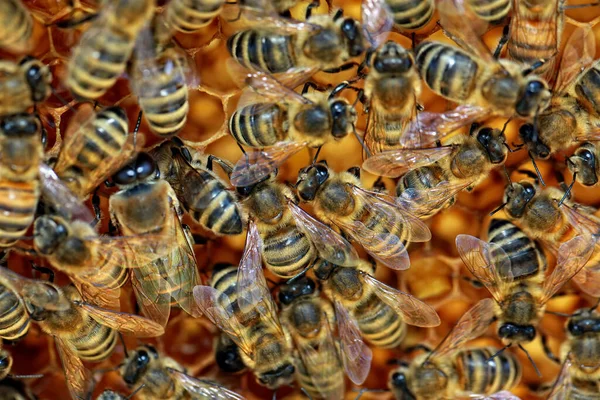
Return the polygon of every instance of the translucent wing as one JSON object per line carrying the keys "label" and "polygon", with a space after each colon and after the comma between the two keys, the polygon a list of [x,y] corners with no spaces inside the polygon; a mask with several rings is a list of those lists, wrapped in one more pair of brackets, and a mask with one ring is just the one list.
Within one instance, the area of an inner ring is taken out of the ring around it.
{"label": "translucent wing", "polygon": [[474,398],[479,398],[483,400],[519,400],[521,399],[508,391],[503,391],[488,395],[490,396],[476,397]]}
{"label": "translucent wing", "polygon": [[569,393],[572,386],[572,379],[571,372],[572,362],[568,357],[564,362],[548,397],[548,400],[564,400],[569,398]]}
{"label": "translucent wing", "polygon": [[596,243],[595,239],[589,235],[579,235],[568,241],[561,244],[558,251],[556,267],[548,278],[544,280],[543,289],[543,295],[540,301],[543,305],[569,280],[583,268],[591,256]]}
{"label": "translucent wing", "polygon": [[585,25],[575,29],[566,44],[562,57],[559,70],[554,88],[554,92],[559,94],[565,92],[578,76],[595,62],[595,56],[596,42],[594,33],[589,25]]}
{"label": "translucent wing", "polygon": [[73,399],[82,399],[88,395],[89,389],[87,386],[91,379],[89,371],[84,367],[83,363],[76,353],[75,350],[71,344],[65,340],[54,336],[55,343],[59,354],[65,375],[66,382]]}
{"label": "translucent wing", "polygon": [[345,307],[336,300],[334,300],[335,311],[338,329],[338,335],[341,341],[342,359],[346,373],[350,380],[357,385],[361,385],[366,379],[370,370],[372,358],[372,350],[363,342],[361,334],[356,322],[351,316]]}
{"label": "translucent wing", "polygon": [[277,309],[272,297],[263,272],[261,252],[262,246],[262,241],[255,223],[250,220],[246,241],[245,249],[239,264],[237,276],[237,285],[236,289],[238,306],[243,310],[255,310],[261,317],[262,322],[284,336],[277,314]]}
{"label": "translucent wing", "polygon": [[391,11],[386,1],[384,0],[364,0],[361,5],[362,23],[365,37],[367,37],[372,47],[377,47],[385,41],[393,25],[393,20]]}
{"label": "translucent wing", "polygon": [[[172,161],[173,165],[171,169],[174,173],[169,176],[168,181],[176,192],[179,199],[186,199],[188,195],[184,189],[186,187],[193,188],[194,192],[197,192],[203,188],[212,180],[205,174],[200,173],[195,167],[191,165],[179,151],[175,151],[174,154],[169,156]],[[208,196],[193,196],[194,200],[193,205],[196,210],[203,210],[207,208],[212,200],[212,197]],[[185,206],[190,207],[189,200]]]}
{"label": "translucent wing", "polygon": [[382,176],[395,178],[404,174],[413,169],[432,164],[441,159],[453,153],[455,147],[449,146],[439,147],[417,149],[410,149],[406,148],[381,152],[370,157],[363,162],[362,168],[371,173]]}
{"label": "translucent wing", "polygon": [[[254,90],[248,87],[247,80],[256,74],[261,68],[253,64],[253,70],[246,69],[233,59],[227,59],[226,66],[228,71],[233,80],[243,91],[238,104],[238,108],[245,104],[252,104],[256,102],[264,102],[264,99],[260,98]],[[313,66],[309,67],[294,67],[282,73],[271,74],[270,76],[287,88],[295,88],[304,83],[319,70],[318,66]]]}
{"label": "translucent wing", "polygon": [[143,315],[165,327],[169,318],[171,303],[170,287],[153,265],[148,265],[144,267],[132,270],[131,279],[133,289],[136,297],[137,303]]}
{"label": "translucent wing", "polygon": [[[32,293],[43,292],[48,289],[43,286],[50,286],[57,291],[60,290],[53,285],[54,284],[48,282],[25,278],[5,267],[0,267],[0,283],[20,295],[25,292]],[[54,302],[51,304],[45,303],[44,307],[53,311],[61,311],[68,310],[71,306],[70,301],[62,295],[59,300]]]}
{"label": "translucent wing", "polygon": [[277,12],[272,1],[268,0],[245,0],[244,4],[231,7],[227,2],[223,10],[223,15],[229,20],[238,20],[241,13],[245,19],[245,25],[256,30],[267,30],[279,34],[306,34],[321,28],[317,25],[312,24],[304,21],[298,21],[287,18],[281,17]]}
{"label": "translucent wing", "polygon": [[[389,142],[387,137],[388,135],[387,129],[403,132],[411,121],[407,118],[391,120],[382,112],[382,107],[381,102],[377,99],[371,99],[369,106],[369,110],[367,118],[364,138],[365,144],[371,153],[374,154],[384,151],[395,144]],[[400,142],[395,145],[400,147]]]}
{"label": "translucent wing", "polygon": [[262,180],[275,171],[291,156],[306,147],[306,143],[290,142],[280,142],[275,145],[264,149],[245,153],[236,164],[230,177],[230,181],[233,186],[240,187],[249,186]]}
{"label": "translucent wing", "polygon": [[[510,260],[503,249],[493,243],[488,243],[473,236],[461,234],[456,237],[456,246],[460,256],[466,266],[469,270],[490,292],[496,301],[502,302],[504,295],[504,286],[513,279]],[[498,271],[503,271],[502,276]]]}
{"label": "translucent wing", "polygon": [[360,259],[354,247],[345,239],[326,225],[318,221],[298,206],[292,201],[288,199],[288,206],[294,218],[296,225],[304,232],[314,245],[319,253],[320,257],[334,264],[349,267],[357,265]]}
{"label": "translucent wing", "polygon": [[575,205],[570,205],[566,203],[562,203],[561,209],[565,216],[576,232],[582,235],[596,235],[600,234],[600,218],[594,215],[595,209],[592,209]]}
{"label": "translucent wing", "polygon": [[362,278],[366,284],[372,288],[377,296],[397,313],[402,316],[402,319],[408,324],[423,327],[432,327],[439,326],[441,322],[439,316],[433,308],[415,297],[409,294],[393,288],[380,282],[372,276],[367,274],[361,274]]}
{"label": "translucent wing", "polygon": [[291,103],[296,102],[302,104],[313,104],[310,100],[286,86],[270,74],[262,72],[257,72],[250,75],[246,78],[246,84],[258,95],[267,101],[271,101],[277,103]]}
{"label": "translucent wing", "polygon": [[93,106],[89,103],[82,103],[75,114],[69,119],[69,123],[63,137],[63,144],[54,168],[57,174],[60,174],[71,165],[70,157],[66,154],[78,154],[83,147],[85,142],[85,138],[82,134],[85,129],[93,124],[96,116]]}
{"label": "translucent wing", "polygon": [[195,300],[199,308],[206,317],[221,330],[228,335],[233,342],[250,358],[253,359],[253,347],[247,340],[242,327],[235,316],[232,304],[226,295],[209,286],[198,285],[193,290]]}
{"label": "translucent wing", "polygon": [[[595,265],[588,265],[580,270],[577,274],[573,276],[573,280],[579,287],[582,291],[589,295],[593,297],[600,297],[600,265],[596,263]],[[593,254],[591,259],[596,259],[596,254]],[[599,247],[597,244],[594,251],[598,251]]]}
{"label": "translucent wing", "polygon": [[350,220],[342,220],[338,218],[334,221],[347,234],[362,245],[369,254],[391,269],[407,269],[411,263],[402,240],[417,242],[430,240],[431,234],[426,225],[417,218],[411,215],[397,205],[382,200],[375,194],[364,190],[353,185],[348,185],[351,192],[363,206],[365,213],[377,221],[377,225],[373,227],[358,219]]}
{"label": "translucent wing", "polygon": [[484,334],[494,320],[495,312],[495,307],[494,300],[487,298],[481,300],[464,314],[446,337],[431,354],[429,358],[440,357],[453,353],[457,349],[461,347],[466,343]]}
{"label": "translucent wing", "polygon": [[408,188],[403,191],[395,202],[412,214],[420,218],[430,215],[432,211],[440,209],[460,192],[471,185],[472,181],[461,180],[457,182],[452,183],[445,181],[441,182],[434,187],[421,190],[414,188]]}
{"label": "translucent wing", "polygon": [[171,376],[185,388],[187,392],[193,395],[201,396],[201,398],[208,398],[216,400],[244,400],[244,397],[215,383],[208,380],[194,378],[180,371],[168,367],[167,370]]}
{"label": "translucent wing", "polygon": [[133,314],[118,312],[97,307],[87,303],[79,302],[73,302],[78,306],[88,312],[91,317],[101,324],[124,333],[135,335],[137,337],[156,337],[164,334],[164,330],[163,326],[149,319]]}
{"label": "translucent wing", "polygon": [[89,284],[82,280],[81,280],[74,276],[70,276],[71,280],[84,300],[85,301],[99,307],[118,311],[120,308],[120,288],[111,289],[104,287],[98,287],[92,284]]}
{"label": "translucent wing", "polygon": [[95,219],[89,210],[71,190],[61,181],[52,168],[42,162],[39,167],[42,194],[49,203],[56,206],[58,212],[70,219],[75,219],[90,223]]}

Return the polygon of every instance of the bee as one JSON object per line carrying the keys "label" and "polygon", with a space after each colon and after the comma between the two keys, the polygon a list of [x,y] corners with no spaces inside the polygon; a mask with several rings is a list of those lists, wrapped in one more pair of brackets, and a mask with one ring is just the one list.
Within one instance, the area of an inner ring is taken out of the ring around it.
{"label": "bee", "polygon": [[[432,327],[440,325],[440,319],[433,308],[407,293],[392,288],[380,282],[373,277],[375,265],[364,260],[356,267],[351,268],[338,266],[321,260],[314,268],[315,274],[318,278],[324,281],[324,291],[334,304],[339,336],[342,343],[343,354],[356,354],[352,343],[362,336],[373,345],[380,348],[394,348],[400,345],[406,334],[406,324],[424,327]],[[366,366],[365,378],[370,362],[370,350],[365,348],[364,358],[369,360]],[[361,374],[347,374],[355,383],[360,384],[365,380],[359,381],[352,378]],[[356,364],[356,369],[363,366],[358,360],[348,360]]]}
{"label": "bee", "polygon": [[4,0],[0,6],[0,16],[3,22],[3,26],[0,32],[0,47],[14,53],[29,53],[33,48],[32,36],[34,23],[31,14],[27,8],[22,4],[21,0]]}
{"label": "bee", "polygon": [[192,295],[192,289],[198,282],[198,272],[192,245],[192,239],[187,227],[182,226],[181,219],[182,211],[174,191],[166,180],[161,179],[159,170],[151,156],[146,153],[139,153],[135,159],[113,175],[112,181],[120,190],[109,197],[109,211],[112,223],[126,237],[146,237],[149,250],[158,256],[152,262],[132,261],[138,264],[132,271],[132,284],[139,305],[143,314],[165,326],[169,316],[172,298],[187,314],[197,315]]}
{"label": "bee", "polygon": [[600,337],[598,329],[600,325],[600,316],[594,307],[577,310],[569,319],[566,326],[567,338],[561,347],[561,356],[563,364],[552,391],[548,398],[552,400],[569,399],[575,399],[588,400],[597,399],[600,389],[598,375],[600,371],[597,356],[600,345]]}
{"label": "bee", "polygon": [[161,356],[152,345],[142,345],[129,355],[119,368],[120,374],[125,382],[131,387],[142,386],[137,392],[137,398],[144,400],[173,399],[175,400],[191,398],[207,398],[219,400],[243,400],[243,397],[209,380],[194,378],[186,374],[186,370],[178,363],[169,357]]}
{"label": "bee", "polygon": [[51,90],[52,75],[48,67],[39,60],[30,56],[21,59],[18,64],[12,61],[4,60],[0,61],[0,116],[5,116],[23,113],[36,104],[44,101],[49,97]]}
{"label": "bee", "polygon": [[236,188],[241,199],[241,203],[249,215],[249,223],[256,226],[261,238],[261,250],[265,264],[270,271],[281,278],[291,278],[304,272],[310,267],[317,256],[339,264],[348,266],[355,265],[358,260],[358,256],[355,250],[347,240],[327,226],[315,219],[296,204],[296,199],[292,191],[287,185],[276,182],[276,173],[273,173],[265,180],[254,185]]}
{"label": "bee", "polygon": [[115,172],[132,156],[136,146],[137,126],[133,138],[129,136],[127,115],[121,107],[115,106],[106,108],[96,113],[90,105],[83,104],[69,123],[60,152],[53,168],[60,178],[72,192],[82,199],[86,197]]}
{"label": "bee", "polygon": [[119,77],[125,70],[134,48],[137,36],[146,24],[150,22],[155,9],[154,1],[146,0],[138,0],[130,1],[119,0],[112,2],[105,2],[99,15],[92,21],[90,26],[82,35],[69,60],[65,83],[76,98],[94,100],[102,96],[108,89],[112,87]]}
{"label": "bee", "polygon": [[260,246],[261,239],[255,225],[249,225],[245,249],[237,271],[234,267],[215,269],[208,287],[200,285],[194,288],[195,299],[200,309],[211,322],[228,335],[241,351],[240,355],[245,365],[253,371],[259,384],[271,389],[290,384],[294,381],[295,368],[292,353],[293,344],[291,338],[283,329],[279,321],[276,307],[269,290],[262,269]]}
{"label": "bee", "polygon": [[499,349],[490,346],[484,347],[467,347],[463,348],[470,334],[469,330],[474,322],[461,318],[449,334],[433,351],[429,350],[425,353],[419,355],[409,363],[401,366],[390,373],[388,382],[388,386],[396,399],[412,399],[419,400],[432,399],[475,398],[511,399],[515,397],[502,397],[511,393],[506,392],[518,384],[522,375],[522,368],[516,357],[512,353],[503,352],[495,356]]}
{"label": "bee", "polygon": [[410,121],[414,119],[417,106],[417,99],[421,91],[421,82],[412,54],[394,41],[388,41],[371,54],[366,61],[369,71],[365,79],[364,94],[367,100],[368,116],[365,131],[365,144],[371,153],[376,153],[397,148]]}
{"label": "bee", "polygon": [[306,93],[310,85],[306,85],[301,95],[286,87],[271,76],[257,72],[248,78],[249,86],[243,93],[236,110],[229,120],[229,130],[239,144],[262,150],[244,155],[236,165],[231,175],[231,183],[235,186],[249,186],[265,178],[289,157],[307,146],[318,147],[331,142],[336,142],[354,131],[354,125],[357,116],[354,108],[346,99],[335,96],[346,87],[346,83],[339,85],[328,93],[318,92]]}
{"label": "bee", "polygon": [[600,148],[593,142],[585,142],[578,146],[571,156],[567,158],[567,167],[573,175],[573,180],[576,181],[585,186],[592,187],[598,185],[598,177],[600,174]]}
{"label": "bee", "polygon": [[220,333],[215,339],[213,347],[215,360],[217,365],[222,372],[234,374],[246,372],[246,367],[241,357],[239,349],[235,343],[224,333]]}
{"label": "bee", "polygon": [[363,169],[378,175],[396,177],[401,176],[396,188],[397,202],[424,220],[455,203],[457,191],[472,188],[487,178],[491,170],[504,164],[509,149],[503,131],[473,124],[469,136],[457,135],[450,140],[447,146],[428,148],[403,148],[379,153],[367,159],[363,164]]}
{"label": "bee", "polygon": [[406,247],[409,242],[424,242],[430,240],[432,234],[423,222],[394,203],[394,199],[381,194],[365,190],[361,186],[358,169],[352,169],[347,172],[337,173],[330,169],[324,160],[300,170],[295,187],[301,201],[311,203],[317,217],[327,224],[335,225],[346,235],[358,242],[373,258],[392,269],[409,269],[410,262]]}
{"label": "bee", "polygon": [[331,332],[331,327],[336,322],[332,304],[320,298],[315,281],[306,277],[301,277],[295,281],[280,287],[278,296],[281,307],[281,317],[284,329],[288,331],[293,339],[298,356],[296,367],[298,385],[309,393],[312,398],[337,399],[343,398],[345,389],[344,382],[344,366]]}
{"label": "bee", "polygon": [[20,294],[26,280],[20,277],[16,277],[12,274],[4,274],[0,273],[0,338],[12,341],[18,341],[28,333],[31,323],[24,301]]}
{"label": "bee", "polygon": [[175,191],[182,205],[195,221],[205,228],[218,235],[236,235],[241,233],[243,229],[243,213],[235,193],[229,190],[228,186],[213,170],[214,163],[218,164],[226,172],[230,174],[233,167],[226,161],[212,155],[206,155],[186,146],[180,139],[175,137],[165,142],[150,152],[151,156],[155,159],[162,176],[169,182]]}
{"label": "bee", "polygon": [[525,69],[518,63],[507,60],[498,60],[491,54],[477,33],[473,31],[481,21],[463,4],[454,0],[441,0],[438,6],[441,24],[451,36],[469,51],[439,42],[425,41],[419,44],[415,50],[418,69],[426,85],[435,93],[458,104],[469,105],[474,108],[473,112],[481,119],[491,116],[511,117],[515,115],[522,118],[531,118],[547,108],[551,97],[551,93],[545,80],[531,73],[531,69]]}
{"label": "bee", "polygon": [[588,235],[580,235],[561,244],[558,250],[556,268],[546,277],[546,263],[538,246],[516,226],[507,220],[498,220],[489,227],[489,243],[468,235],[457,235],[456,245],[461,258],[469,270],[492,294],[493,299],[483,299],[470,309],[463,318],[470,325],[463,331],[470,333],[465,336],[465,340],[473,339],[483,334],[494,320],[498,321],[497,334],[507,347],[514,345],[525,351],[522,345],[533,341],[537,333],[537,326],[545,310],[546,303],[563,285],[583,268],[590,257],[594,248],[595,241]]}
{"label": "bee", "polygon": [[193,33],[210,24],[221,12],[226,0],[177,0],[169,3],[161,14],[157,17],[156,28],[156,35],[159,42],[165,42],[169,40],[175,32],[189,33]]}

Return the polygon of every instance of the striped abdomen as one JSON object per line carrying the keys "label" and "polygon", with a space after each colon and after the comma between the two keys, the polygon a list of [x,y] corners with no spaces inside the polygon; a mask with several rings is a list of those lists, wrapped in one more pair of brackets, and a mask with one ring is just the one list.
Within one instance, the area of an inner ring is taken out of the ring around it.
{"label": "striped abdomen", "polygon": [[521,374],[521,367],[515,356],[509,352],[502,352],[493,358],[490,358],[496,353],[498,349],[491,347],[459,351],[455,358],[456,366],[459,376],[459,386],[463,392],[477,394],[492,394],[501,391],[510,389],[520,382]]}
{"label": "striped abdomen", "polygon": [[259,103],[246,106],[236,111],[230,119],[229,124],[230,131],[235,140],[242,145],[253,147],[264,147],[271,146],[287,138],[288,130],[287,114],[281,106],[274,104]]}
{"label": "striped abdomen", "polygon": [[185,33],[191,33],[207,25],[219,14],[224,3],[224,0],[173,0],[168,6],[165,11],[165,16],[166,22],[176,30]]}
{"label": "striped abdomen", "polygon": [[421,75],[427,85],[436,93],[446,98],[459,103],[463,103],[468,100],[475,88],[479,67],[476,61],[466,52],[456,47],[437,42],[423,42],[416,48],[417,54],[416,61]]}
{"label": "striped abdomen", "polygon": [[136,78],[135,86],[139,104],[152,131],[159,136],[168,137],[177,134],[185,125],[189,108],[188,93],[184,72],[179,60],[166,54],[164,58],[156,60],[155,68],[148,68],[144,71],[152,71],[152,73],[139,74]]}
{"label": "striped abdomen", "polygon": [[[545,257],[535,242],[531,239],[519,228],[508,220],[502,219],[492,219],[488,229],[488,242],[493,243],[500,247],[507,256],[510,263],[502,262],[496,263],[500,276],[507,278],[511,276],[515,279],[524,279],[536,275],[543,274],[546,268],[546,262]],[[493,250],[491,255],[498,257]]]}
{"label": "striped abdomen", "polygon": [[511,1],[513,0],[469,0],[468,3],[472,11],[481,19],[493,23],[498,23],[506,17],[512,8]]}
{"label": "striped abdomen", "polygon": [[[448,174],[443,168],[436,164],[414,169],[402,176],[398,182],[396,189],[396,194],[399,198],[406,189],[413,189],[419,192],[426,192],[427,190],[435,187],[441,183],[449,181]],[[418,213],[419,218],[423,219],[427,219],[435,215],[439,212],[453,205],[457,196],[453,196],[444,203],[438,205],[426,213]]]}
{"label": "striped abdomen", "polygon": [[381,301],[377,295],[372,291],[368,291],[360,301],[353,309],[353,314],[357,321],[360,330],[364,338],[374,345],[381,348],[393,348],[398,346],[404,338],[406,334],[406,326],[401,317],[396,313],[388,305]]}
{"label": "striped abdomen", "polygon": [[386,0],[391,10],[395,24],[402,29],[409,30],[416,30],[425,26],[431,19],[436,5],[433,0]]}
{"label": "striped abdomen", "polygon": [[13,182],[4,180],[0,182],[0,214],[0,246],[7,246],[22,238],[33,221],[40,193],[39,182],[35,180],[28,182]]}
{"label": "striped abdomen", "polygon": [[7,340],[17,340],[27,334],[30,324],[30,319],[22,299],[13,291],[5,286],[0,284],[0,338]]}
{"label": "striped abdomen", "polygon": [[[515,17],[511,20],[510,36],[507,45],[508,57],[513,60],[520,62],[526,65],[530,65],[540,60],[552,60],[556,55],[559,37],[557,37],[557,25],[559,22],[553,5],[549,16],[539,12],[533,12],[527,9],[524,4],[520,4],[515,11],[522,15]],[[541,67],[536,69],[536,74],[540,75],[552,64],[548,62]],[[550,1],[550,3],[556,3],[556,1]]]}
{"label": "striped abdomen", "polygon": [[[202,226],[218,234],[233,235],[241,233],[243,229],[243,225],[241,212],[234,194],[228,190],[219,180],[215,178],[208,172],[197,169],[192,174],[192,179],[183,179],[182,185],[183,199],[183,205],[192,217]],[[203,180],[203,184],[198,184],[198,180],[193,179],[194,174],[199,174]]]}
{"label": "striped abdomen", "polygon": [[32,46],[33,20],[30,13],[26,7],[22,4],[21,0],[3,0],[0,4],[0,19],[2,22],[0,29],[0,47],[4,48],[12,52],[24,54],[29,52]]}
{"label": "striped abdomen", "polygon": [[74,50],[70,59],[66,81],[67,86],[76,97],[83,99],[96,99],[103,95],[116,81],[125,70],[127,62],[130,58],[134,47],[134,39],[125,33],[113,32],[108,29],[98,29],[94,26],[85,32],[79,44]]}
{"label": "striped abdomen", "polygon": [[600,63],[596,62],[578,81],[575,88],[578,100],[585,104],[590,110],[600,116]]}
{"label": "striped abdomen", "polygon": [[263,235],[263,257],[266,264],[270,271],[276,275],[285,278],[290,278],[301,272],[313,262],[316,256],[316,252],[313,245],[305,234],[294,225],[291,224],[286,226],[281,227],[267,235]]}
{"label": "striped abdomen", "polygon": [[[320,352],[316,349],[318,356],[315,358],[317,363],[323,367],[322,373],[309,373],[301,360],[297,359],[295,363],[297,373],[296,375],[299,386],[303,388],[315,399],[324,398],[333,399],[335,394],[343,392],[344,384],[344,372],[341,362],[336,365],[331,365],[331,360],[338,356]],[[317,382],[318,387],[314,384]]]}
{"label": "striped abdomen", "polygon": [[282,35],[269,31],[257,29],[252,29],[238,32],[231,36],[227,42],[228,49],[233,58],[235,59],[243,66],[250,69],[273,73],[281,73],[297,66],[292,44],[292,37],[288,35]]}
{"label": "striped abdomen", "polygon": [[99,264],[95,266],[95,274],[85,278],[93,279],[93,284],[97,286],[105,287],[110,289],[114,289],[122,287],[128,279],[128,270],[124,264],[128,261],[124,259],[127,255],[120,250],[111,249],[110,246],[107,246],[99,251],[103,254],[100,254],[101,259]]}
{"label": "striped abdomen", "polygon": [[84,317],[86,321],[84,325],[78,331],[76,337],[68,338],[69,342],[73,344],[80,358],[86,361],[102,361],[110,356],[117,342],[117,335],[116,331],[98,323],[94,319],[86,315]]}

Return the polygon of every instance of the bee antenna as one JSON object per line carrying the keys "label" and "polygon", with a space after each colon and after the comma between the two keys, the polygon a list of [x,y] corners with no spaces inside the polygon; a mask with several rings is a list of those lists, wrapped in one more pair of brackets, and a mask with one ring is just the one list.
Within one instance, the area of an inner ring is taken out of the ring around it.
{"label": "bee antenna", "polygon": [[512,118],[512,117],[510,118],[505,122],[501,131],[504,134],[507,127],[510,122],[511,122]]}
{"label": "bee antenna", "polygon": [[313,158],[312,165],[316,164],[316,163],[318,160],[319,155],[322,148],[322,145],[318,147],[316,153]]}
{"label": "bee antenna", "polygon": [[368,148],[364,142],[364,141],[358,134],[356,130],[356,128],[354,124],[352,124],[353,133],[359,143],[365,152],[368,159],[372,155]]}
{"label": "bee antenna", "polygon": [[127,398],[128,399],[130,399],[137,394],[140,390],[144,388],[146,384],[144,383],[135,389]]}
{"label": "bee antenna", "polygon": [[128,353],[126,344],[124,340],[124,338],[121,332],[118,332],[119,338],[123,346],[124,352],[124,354],[125,358],[129,358],[129,354]]}
{"label": "bee antenna", "polygon": [[383,393],[391,391],[388,389],[374,389],[366,388],[356,389],[356,388],[352,390],[356,392],[358,392],[357,397],[355,397],[355,400],[359,400],[365,392],[366,393]]}
{"label": "bee antenna", "polygon": [[307,392],[305,388],[301,387],[300,390],[308,399],[313,400],[311,395]]}
{"label": "bee antenna", "polygon": [[540,377],[542,376],[538,368],[533,359],[527,350],[520,344],[517,346],[524,352],[534,368],[537,375]]}
{"label": "bee antenna", "polygon": [[596,302],[592,307],[590,307],[589,311],[591,312],[593,311],[600,306],[600,297],[599,297]]}
{"label": "bee antenna", "polygon": [[571,197],[572,189],[576,181],[577,172],[574,172],[571,183],[567,188],[563,196],[560,201],[559,200],[558,206],[561,206],[565,200]]}
{"label": "bee antenna", "polygon": [[531,152],[529,152],[529,156],[532,162],[532,164],[535,170],[540,183],[543,185],[541,186],[546,186],[540,171]]}
{"label": "bee antenna", "polygon": [[[512,346],[512,343],[509,343],[495,353],[486,360],[486,363],[492,360],[499,355]],[[522,346],[520,345],[519,345],[520,347]]]}

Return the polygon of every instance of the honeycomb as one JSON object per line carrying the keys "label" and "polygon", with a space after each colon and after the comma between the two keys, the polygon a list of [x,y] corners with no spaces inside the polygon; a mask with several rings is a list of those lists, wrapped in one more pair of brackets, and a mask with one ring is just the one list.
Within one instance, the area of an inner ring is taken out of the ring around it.
{"label": "honeycomb", "polygon": [[[442,320],[440,327],[429,330],[411,327],[403,346],[427,342],[436,345],[462,315],[478,300],[489,296],[488,290],[476,288],[461,278],[470,275],[456,254],[454,239],[460,233],[484,237],[489,211],[501,203],[505,179],[500,171],[494,171],[490,178],[469,193],[461,193],[456,205],[428,221],[434,239],[423,246],[410,248],[411,268],[401,273],[378,267],[377,279],[411,293],[435,307]],[[234,162],[242,155],[226,128],[227,117],[234,111],[240,90],[232,77],[225,73],[228,57],[226,39],[236,29],[236,25],[219,18],[195,34],[177,34],[175,40],[187,52],[195,78],[190,85],[190,110],[187,124],[180,135],[189,145]],[[35,48],[31,53],[51,67],[56,93],[69,102],[68,107],[55,95],[40,106],[38,111],[49,134],[48,155],[56,154],[61,144],[61,135],[77,107],[62,83],[70,51],[77,42],[83,28],[64,30],[51,25],[72,15],[94,12],[97,8],[95,1],[73,0],[23,0],[35,17]],[[212,348],[218,330],[205,319],[194,319],[177,310],[173,310],[165,335],[151,342],[164,354],[172,357],[186,367],[191,375],[213,378],[250,399],[268,399],[273,394],[258,384],[250,373],[228,376],[220,372],[215,364]],[[18,343],[5,346],[15,358],[13,374],[44,374],[41,378],[26,380],[38,399],[67,399],[68,395],[60,362],[52,339],[42,333],[34,324],[28,335]],[[244,244],[245,234],[217,239],[189,221],[194,231],[210,239],[196,248],[199,267],[207,276],[211,265],[220,262],[238,263]],[[539,399],[531,388],[554,381],[560,367],[546,359],[538,336],[527,348],[540,370],[543,378],[537,376],[532,366],[521,352],[516,353],[524,368],[522,382],[512,391],[523,399]],[[362,163],[361,146],[349,135],[336,146],[325,146],[320,155],[336,170],[342,170]],[[127,387],[113,368],[123,360],[125,349],[119,344],[113,355],[103,363],[87,365],[99,379],[94,396],[107,387],[127,394]],[[408,357],[400,351],[374,349],[372,370],[363,388],[385,389],[388,372],[393,369],[388,360]],[[548,306],[548,310],[569,313],[593,301],[570,282]],[[138,114],[136,98],[130,94],[127,80],[124,76],[98,103],[102,105],[118,104],[126,109],[131,121]],[[540,325],[549,336],[549,345],[556,354],[564,337],[564,318],[547,314]],[[292,157],[280,171],[281,179],[294,181],[298,170],[313,160],[310,152],[304,151]],[[538,164],[547,185],[557,185],[554,168],[564,170],[564,159],[559,156]],[[600,189],[591,189],[575,184],[575,200],[588,205],[600,206]],[[506,165],[511,171],[533,168],[524,151],[509,154]],[[425,88],[420,100],[426,110],[441,111],[449,105]],[[344,9],[346,15],[360,18],[360,0],[332,0],[330,6]],[[600,16],[600,9],[593,8],[567,10],[567,16],[576,21],[586,22]],[[338,83],[353,76],[354,70],[332,75],[319,73],[313,79],[324,85]],[[9,261],[12,269],[26,276],[33,276],[27,261],[12,253]],[[279,399],[304,398],[297,389],[282,388],[276,393]],[[133,295],[125,289],[122,296],[124,311],[134,311]],[[493,48],[503,27],[497,27],[485,35],[486,43]],[[511,122],[506,130],[508,143],[518,142],[516,122]],[[390,393],[373,391],[363,395],[363,399],[391,399]],[[393,32],[390,37],[409,49],[411,39]],[[301,18],[307,5],[304,1],[291,10],[294,17]],[[488,337],[479,339],[478,343],[500,345],[490,329]],[[356,128],[364,130],[365,122],[362,106],[358,103],[359,121]],[[125,342],[128,349],[134,349],[141,341],[126,337]],[[355,398],[357,389],[348,382],[347,399]],[[148,133],[145,145],[151,146],[160,140]],[[365,173],[362,182],[368,187],[376,178]],[[328,4],[322,0],[317,13],[328,12]],[[565,27],[564,38],[570,36],[574,26],[568,23]],[[489,126],[501,127],[504,120],[491,120]],[[2,53],[1,58],[16,59],[16,55]],[[66,277],[58,275],[57,283],[68,283]],[[432,34],[435,39],[446,40],[440,32]],[[144,121],[139,132],[149,132]],[[596,38],[600,40],[600,27],[595,27]],[[393,182],[385,180],[389,190],[393,188]],[[101,203],[105,209],[108,201],[104,196]],[[513,181],[519,173],[513,172]]]}

